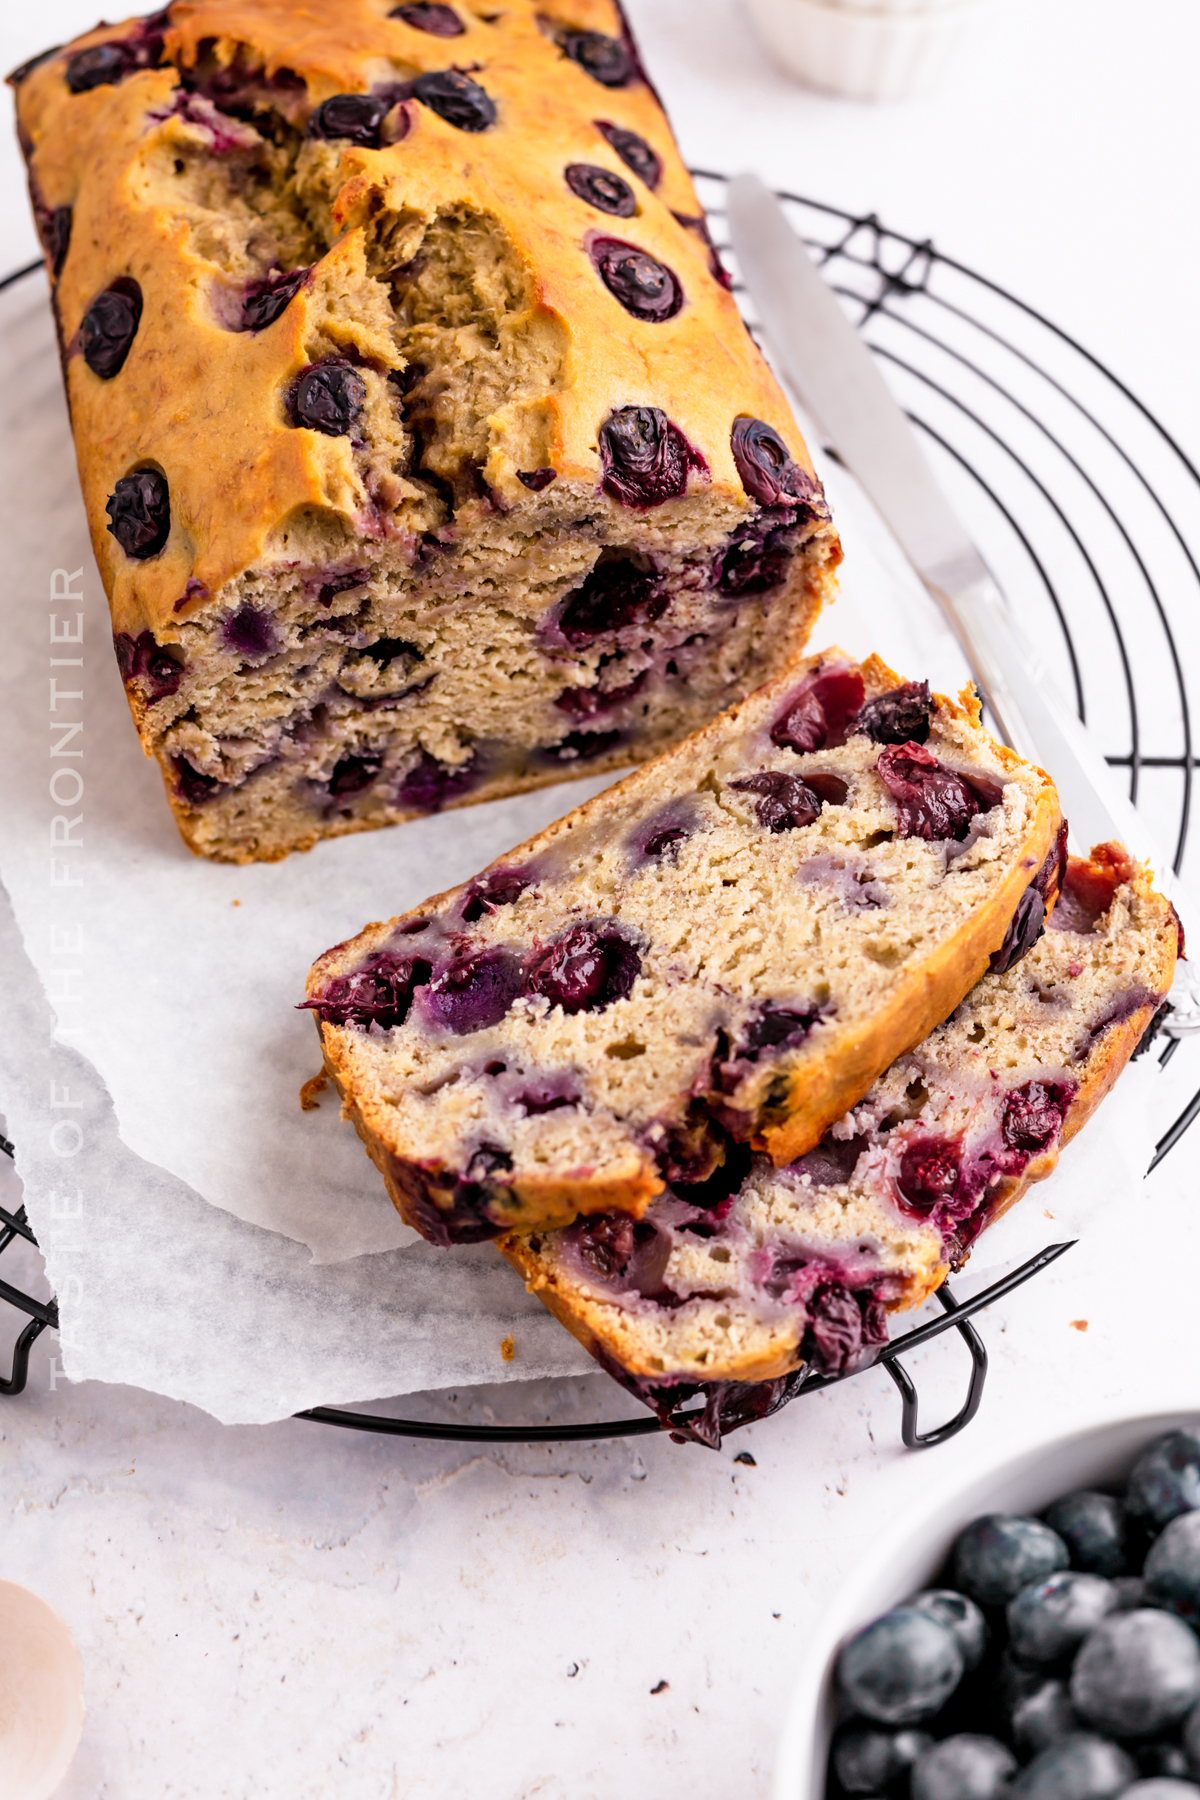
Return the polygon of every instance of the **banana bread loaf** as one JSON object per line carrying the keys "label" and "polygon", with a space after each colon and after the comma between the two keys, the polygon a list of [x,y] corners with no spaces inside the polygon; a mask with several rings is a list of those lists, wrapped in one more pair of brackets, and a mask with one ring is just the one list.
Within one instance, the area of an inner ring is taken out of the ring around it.
{"label": "banana bread loaf", "polygon": [[679,1429],[679,1408],[702,1394],[705,1411],[681,1427],[704,1442],[719,1442],[721,1431],[773,1410],[811,1374],[838,1375],[868,1361],[887,1340],[887,1311],[916,1305],[964,1262],[976,1235],[1054,1168],[1061,1148],[1077,1133],[1118,1077],[1162,1004],[1174,972],[1178,926],[1171,908],[1118,845],[1094,849],[1091,863],[1072,858],[1046,933],[1022,959],[983,977],[951,1018],[890,1068],[809,1154],[780,1169],[743,1151],[705,1191],[666,1190],[638,1223],[619,1213],[587,1218],[555,1233],[503,1236],[498,1245],[552,1312],[613,1374]]}
{"label": "banana bread loaf", "polygon": [[687,173],[614,0],[455,0],[453,5],[356,0],[177,0],[154,16],[99,29],[15,72],[19,126],[52,284],[83,491],[132,712],[192,850],[233,862],[278,857],[320,839],[639,760],[673,742],[783,667],[802,647],[841,553],[800,435],[728,292]]}
{"label": "banana bread loaf", "polygon": [[737,1143],[784,1163],[810,1150],[895,1058],[945,1019],[997,955],[1035,936],[1058,884],[1060,813],[1051,781],[982,732],[972,692],[957,705],[871,661],[861,666],[833,651],[807,660],[463,885],[324,954],[310,972],[306,1005],[315,1012],[328,1068],[403,1217],[435,1242],[465,1241],[570,1220],[577,1212],[641,1212],[666,1183],[704,1184]]}

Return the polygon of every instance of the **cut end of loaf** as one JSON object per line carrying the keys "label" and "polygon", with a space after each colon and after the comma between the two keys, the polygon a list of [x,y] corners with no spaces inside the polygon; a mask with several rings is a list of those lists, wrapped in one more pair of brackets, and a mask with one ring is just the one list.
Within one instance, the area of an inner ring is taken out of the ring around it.
{"label": "cut end of loaf", "polygon": [[702,1194],[738,1154],[766,1147],[778,1162],[804,1154],[896,1057],[949,1013],[992,958],[1011,959],[1030,942],[1057,890],[1062,852],[1058,805],[1048,780],[971,725],[960,708],[874,662],[858,666],[834,650],[802,662],[678,746],[455,889],[325,955],[311,971],[305,1003],[317,1016],[325,1052],[406,1219],[437,1242],[566,1224],[576,1215],[620,1211],[637,1218],[665,1185]]}

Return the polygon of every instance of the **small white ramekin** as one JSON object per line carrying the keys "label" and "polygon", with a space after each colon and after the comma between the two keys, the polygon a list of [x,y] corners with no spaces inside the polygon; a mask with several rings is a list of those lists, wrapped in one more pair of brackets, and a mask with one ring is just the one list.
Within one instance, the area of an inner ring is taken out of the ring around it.
{"label": "small white ramekin", "polygon": [[981,1471],[979,1464],[940,1494],[933,1506],[924,1500],[900,1518],[835,1599],[812,1638],[790,1702],[774,1776],[773,1800],[824,1800],[828,1752],[834,1721],[834,1664],[839,1649],[859,1629],[936,1578],[959,1531],[976,1516],[997,1511],[1036,1513],[1062,1494],[1086,1487],[1117,1485],[1122,1482],[1139,1453],[1157,1436],[1180,1425],[1197,1429],[1200,1419],[1195,1413],[1172,1412],[1111,1421],[1037,1443]]}
{"label": "small white ramekin", "polygon": [[851,99],[873,101],[918,98],[937,90],[948,73],[961,47],[987,6],[987,0],[833,0],[746,0],[747,7],[766,45],[785,72],[816,89]]}

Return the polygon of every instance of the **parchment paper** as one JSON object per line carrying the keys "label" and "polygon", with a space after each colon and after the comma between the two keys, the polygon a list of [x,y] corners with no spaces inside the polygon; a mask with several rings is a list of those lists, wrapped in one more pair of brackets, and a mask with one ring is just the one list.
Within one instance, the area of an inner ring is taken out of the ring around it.
{"label": "parchment paper", "polygon": [[[127,1381],[194,1401],[227,1420],[269,1419],[314,1403],[591,1366],[488,1247],[450,1254],[429,1249],[402,1225],[334,1100],[301,1113],[297,1089],[320,1063],[311,1019],[295,1010],[311,960],[325,947],[463,878],[605,783],[580,783],[327,844],[278,864],[229,869],[193,858],[176,835],[155,767],[141,755],[112,654],[107,609],[87,540],[43,280],[37,277],[0,296],[0,525],[3,547],[3,704],[0,708],[0,876],[13,908],[0,958],[6,1002],[0,1077],[30,1211],[62,1303],[66,1373]],[[818,636],[956,690],[966,668],[929,602],[840,471],[823,470],[849,552],[843,594]],[[1070,1217],[1073,1232],[1141,1175],[1150,1154],[1141,1083],[1129,1076],[1058,1175],[1003,1226],[1006,1258],[1033,1253]],[[517,1358],[500,1362],[499,1339],[516,1328]],[[83,614],[82,643],[51,642],[51,627],[73,635]]]}

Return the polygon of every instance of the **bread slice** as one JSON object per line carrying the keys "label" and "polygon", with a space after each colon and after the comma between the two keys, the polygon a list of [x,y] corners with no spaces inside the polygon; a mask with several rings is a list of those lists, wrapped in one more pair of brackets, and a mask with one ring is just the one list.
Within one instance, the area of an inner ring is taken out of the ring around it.
{"label": "bread slice", "polygon": [[435,1242],[462,1242],[618,1209],[638,1217],[667,1182],[695,1185],[711,1178],[736,1142],[785,1163],[811,1149],[893,1060],[951,1012],[1007,941],[1036,931],[1058,883],[1060,812],[1050,779],[986,736],[970,691],[959,705],[900,679],[876,659],[861,666],[832,651],[802,662],[678,746],[519,847],[475,879],[324,954],[310,971],[306,1004],[317,1016],[327,1067],[402,1216]]}
{"label": "bread slice", "polygon": [[82,489],[132,714],[191,850],[227,862],[273,859],[331,837],[637,762],[679,739],[778,671],[803,648],[841,556],[836,533],[789,405],[748,333],[709,239],[695,190],[614,0],[460,0],[428,7],[369,0],[179,0],[158,14],[92,30],[10,76],[52,290]]}
{"label": "bread slice", "polygon": [[1110,1089],[1162,1006],[1175,966],[1178,925],[1172,909],[1119,846],[1107,845],[1068,865],[1063,893],[1043,935],[1020,961],[982,978],[952,1017],[896,1061],[812,1151],[780,1169],[755,1156],[741,1179],[712,1184],[704,1196],[664,1191],[638,1224],[619,1214],[582,1219],[563,1231],[501,1237],[499,1247],[552,1312],[614,1374],[670,1422],[683,1402],[703,1393],[706,1411],[687,1428],[705,1441],[782,1403],[808,1374],[838,1375],[870,1361],[887,1339],[887,1312],[916,1305],[964,1262],[978,1233],[1046,1175]]}

